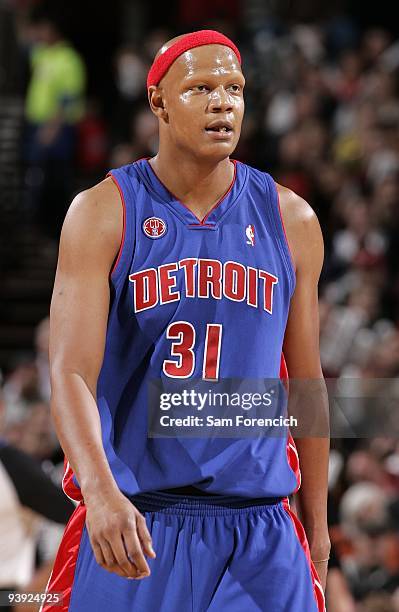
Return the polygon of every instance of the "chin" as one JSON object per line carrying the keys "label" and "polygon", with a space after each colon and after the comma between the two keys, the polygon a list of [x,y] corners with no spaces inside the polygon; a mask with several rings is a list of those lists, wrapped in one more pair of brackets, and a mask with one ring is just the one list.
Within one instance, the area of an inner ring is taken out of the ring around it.
{"label": "chin", "polygon": [[234,151],[236,149],[237,143],[220,142],[198,148],[195,153],[199,159],[208,159],[217,162],[221,161],[225,159],[231,155]]}

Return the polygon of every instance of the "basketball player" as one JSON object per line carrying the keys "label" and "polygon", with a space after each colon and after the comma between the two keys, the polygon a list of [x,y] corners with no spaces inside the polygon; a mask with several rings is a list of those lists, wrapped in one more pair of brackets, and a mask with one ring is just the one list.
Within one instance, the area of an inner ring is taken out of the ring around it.
{"label": "basketball player", "polygon": [[[322,379],[318,345],[317,285],[324,253],[319,223],[311,207],[291,191],[276,184],[269,175],[230,158],[239,138],[244,109],[244,79],[239,51],[231,40],[216,31],[200,31],[171,40],[157,54],[147,79],[150,108],[159,120],[159,154],[112,171],[104,181],[76,197],[64,221],[51,313],[52,412],[67,460],[63,490],[79,503],[64,535],[47,590],[63,593],[63,607],[54,610],[162,612],[317,612],[325,609],[322,588],[325,583],[329,545],[326,518],[328,439],[302,438],[295,445],[289,436],[253,438],[156,438],[147,436],[147,384],[150,378],[173,380],[240,378],[263,379],[285,377],[298,378]],[[288,497],[299,489],[298,454],[301,462],[302,486],[298,493],[303,526],[288,505]],[[50,602],[42,610],[53,610]]]}

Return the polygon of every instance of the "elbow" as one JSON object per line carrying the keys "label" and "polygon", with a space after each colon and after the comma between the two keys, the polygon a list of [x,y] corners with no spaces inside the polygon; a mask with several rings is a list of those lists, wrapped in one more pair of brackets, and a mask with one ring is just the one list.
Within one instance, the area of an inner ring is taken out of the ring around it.
{"label": "elbow", "polygon": [[97,372],[88,371],[88,368],[78,366],[70,363],[66,363],[60,360],[50,363],[51,404],[53,410],[58,403],[58,398],[64,398],[82,392],[82,387],[89,391],[92,396],[96,398],[97,376]]}

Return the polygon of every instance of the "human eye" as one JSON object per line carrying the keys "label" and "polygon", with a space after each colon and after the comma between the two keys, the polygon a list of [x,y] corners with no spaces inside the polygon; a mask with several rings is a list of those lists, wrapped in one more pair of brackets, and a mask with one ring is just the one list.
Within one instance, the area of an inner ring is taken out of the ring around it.
{"label": "human eye", "polygon": [[242,86],[238,84],[232,84],[227,88],[234,93],[241,93],[242,89]]}
{"label": "human eye", "polygon": [[202,84],[197,84],[199,85],[193,85],[191,88],[193,91],[202,93],[208,91],[209,89],[210,88],[206,85]]}

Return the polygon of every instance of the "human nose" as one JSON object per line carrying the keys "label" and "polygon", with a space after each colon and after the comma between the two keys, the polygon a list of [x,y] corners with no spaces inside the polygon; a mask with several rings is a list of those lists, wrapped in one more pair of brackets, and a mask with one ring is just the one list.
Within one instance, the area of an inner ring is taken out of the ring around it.
{"label": "human nose", "polygon": [[232,109],[233,106],[232,99],[229,93],[225,90],[223,86],[220,86],[211,92],[209,104],[209,109],[214,112],[219,111],[225,112]]}

